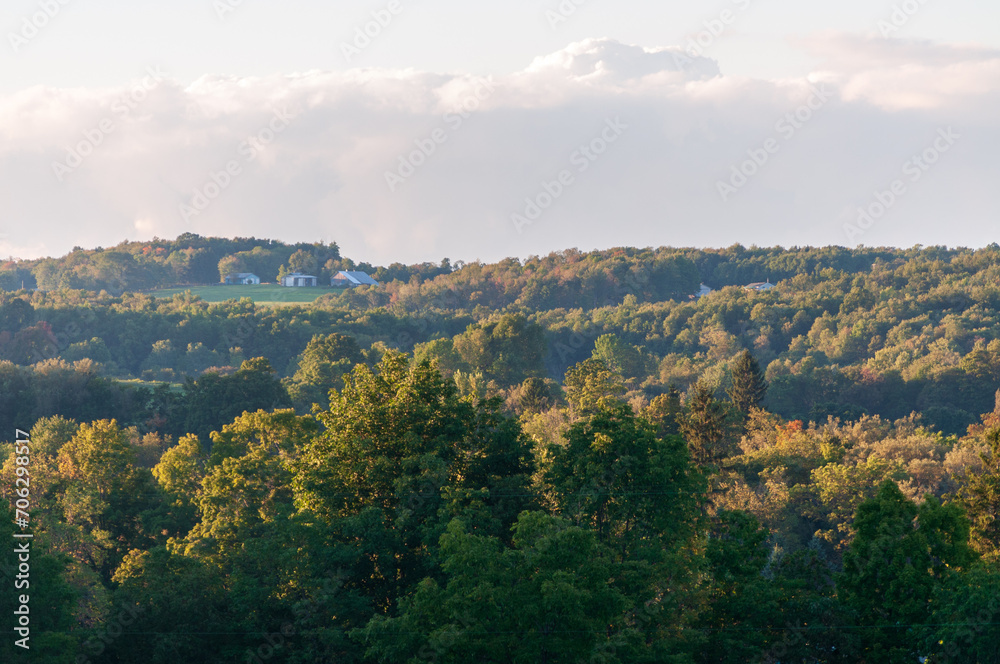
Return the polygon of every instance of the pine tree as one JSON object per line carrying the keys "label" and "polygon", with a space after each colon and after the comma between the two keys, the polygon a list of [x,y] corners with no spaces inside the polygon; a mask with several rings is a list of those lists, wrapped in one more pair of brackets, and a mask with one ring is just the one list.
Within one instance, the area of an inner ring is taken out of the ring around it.
{"label": "pine tree", "polygon": [[741,412],[748,413],[753,408],[759,408],[767,392],[768,385],[757,361],[749,351],[745,350],[737,358],[732,370],[732,386],[727,392],[731,401]]}
{"label": "pine tree", "polygon": [[713,390],[700,380],[687,394],[684,410],[675,417],[681,434],[688,445],[694,460],[700,465],[714,463],[728,456],[734,446],[736,432],[732,409],[724,402],[715,398]]}

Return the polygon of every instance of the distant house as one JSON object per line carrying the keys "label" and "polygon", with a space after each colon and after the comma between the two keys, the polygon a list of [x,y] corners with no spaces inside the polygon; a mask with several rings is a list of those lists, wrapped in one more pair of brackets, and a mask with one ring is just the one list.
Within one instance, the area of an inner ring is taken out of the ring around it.
{"label": "distant house", "polygon": [[332,277],[330,285],[334,287],[354,287],[362,285],[379,286],[379,283],[366,273],[359,271],[341,271]]}
{"label": "distant house", "polygon": [[713,292],[713,289],[702,283],[698,292],[691,296],[691,297],[695,299],[699,299]]}
{"label": "distant house", "polygon": [[250,273],[236,273],[228,275],[224,278],[224,283],[227,285],[260,285],[260,279],[257,275]]}
{"label": "distant house", "polygon": [[281,285],[287,287],[314,287],[318,286],[318,280],[316,276],[306,275],[299,273],[291,273],[282,278]]}
{"label": "distant house", "polygon": [[769,280],[765,282],[757,282],[749,284],[744,287],[745,290],[759,292],[765,292],[770,290],[776,286],[770,283]]}

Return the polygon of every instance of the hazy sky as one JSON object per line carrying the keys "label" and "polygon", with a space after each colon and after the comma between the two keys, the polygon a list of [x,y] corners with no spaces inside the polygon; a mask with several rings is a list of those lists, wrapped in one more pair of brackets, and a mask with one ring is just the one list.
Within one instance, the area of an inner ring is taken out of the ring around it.
{"label": "hazy sky", "polygon": [[1000,117],[1000,3],[968,0],[797,2],[790,0],[723,0],[711,3],[591,0],[342,2],[242,0],[6,0],[0,10],[0,254],[29,257],[180,232],[339,241],[346,255],[375,262],[520,257],[571,247],[760,244],[982,245],[998,240]]}

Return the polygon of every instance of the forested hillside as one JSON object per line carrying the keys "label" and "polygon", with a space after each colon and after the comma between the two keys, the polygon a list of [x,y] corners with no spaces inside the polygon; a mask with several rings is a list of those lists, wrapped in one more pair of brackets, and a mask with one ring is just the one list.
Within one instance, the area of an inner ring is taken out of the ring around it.
{"label": "forested hillside", "polygon": [[123,242],[114,247],[89,249],[77,247],[65,257],[31,260],[8,259],[0,267],[0,287],[10,290],[22,288],[47,290],[74,289],[109,292],[113,294],[181,285],[216,284],[230,273],[253,272],[265,282],[275,282],[284,274],[298,270],[328,279],[340,269],[357,269],[377,272],[381,279],[408,279],[413,275],[428,278],[450,271],[449,264],[406,266],[397,264],[386,268],[376,268],[366,263],[356,264],[349,259],[342,259],[336,243],[306,243],[288,244],[273,240],[250,238],[209,238],[186,232],[175,240],[156,239],[146,242]]}
{"label": "forested hillside", "polygon": [[[245,300],[212,305],[181,295],[165,302],[144,294],[64,289],[3,293],[0,308],[0,354],[9,380],[31,389],[49,373],[75,371],[88,383],[95,377],[183,383],[212,369],[231,374],[247,358],[265,357],[292,392],[326,393],[305,363],[375,358],[388,347],[436,360],[445,374],[479,375],[503,391],[531,376],[560,382],[568,367],[595,354],[624,374],[632,398],[650,400],[674,385],[684,391],[700,379],[724,392],[731,360],[744,348],[752,350],[771,384],[767,408],[789,419],[825,421],[828,415],[848,420],[871,414],[895,420],[920,411],[927,425],[958,435],[992,407],[992,395],[1000,386],[1000,247],[979,250],[747,249],[739,246],[720,251],[620,249],[586,254],[575,251],[492,264],[367,267],[384,286],[331,292],[309,307],[262,307]],[[335,333],[350,337],[353,345],[342,358],[303,354],[311,340]],[[308,252],[316,264],[336,245],[314,245],[309,251],[282,245],[285,253]],[[746,292],[741,285],[768,279],[778,287],[766,293]],[[715,289],[708,297],[692,299],[701,282]],[[215,254],[203,276],[219,281]],[[232,241],[207,239],[205,245],[220,245]],[[60,261],[71,264],[79,251]],[[337,264],[360,265],[338,257]]]}
{"label": "forested hillside", "polygon": [[[14,429],[29,431],[38,649],[52,662],[734,662],[991,662],[1000,650],[1000,526],[1000,245],[979,249],[752,248],[571,250],[521,261],[375,266],[342,257],[336,244],[294,244],[188,236],[31,262],[9,261],[0,280],[0,385],[1,493],[13,503],[23,455],[15,450]],[[212,305],[189,294],[160,299],[139,290],[180,283],[213,283],[229,271],[329,271],[368,270],[382,285],[330,291],[310,305],[260,306],[245,298]],[[763,280],[776,285],[764,293],[742,287]]]}

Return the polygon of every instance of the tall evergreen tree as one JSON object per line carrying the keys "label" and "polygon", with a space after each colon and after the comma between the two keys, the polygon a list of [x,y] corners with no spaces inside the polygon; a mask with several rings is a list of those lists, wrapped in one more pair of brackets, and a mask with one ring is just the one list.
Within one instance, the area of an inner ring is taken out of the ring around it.
{"label": "tall evergreen tree", "polygon": [[715,398],[713,390],[700,381],[687,393],[685,409],[675,417],[681,434],[689,446],[692,458],[700,465],[713,463],[727,456],[734,446],[735,440],[735,424],[732,409],[725,402]]}
{"label": "tall evergreen tree", "polygon": [[732,370],[732,385],[727,393],[731,401],[740,411],[747,413],[752,408],[759,408],[766,394],[768,385],[757,361],[749,350],[745,350],[737,358]]}

